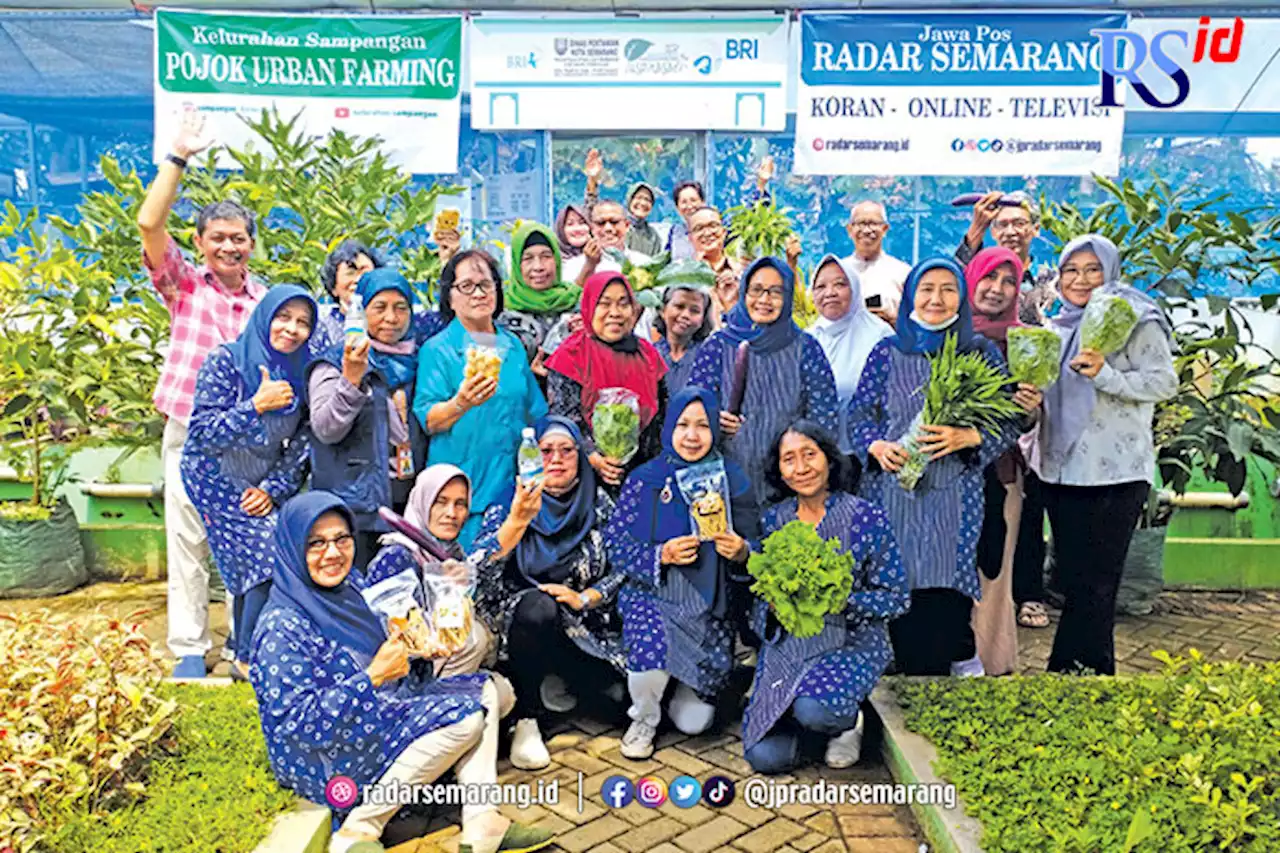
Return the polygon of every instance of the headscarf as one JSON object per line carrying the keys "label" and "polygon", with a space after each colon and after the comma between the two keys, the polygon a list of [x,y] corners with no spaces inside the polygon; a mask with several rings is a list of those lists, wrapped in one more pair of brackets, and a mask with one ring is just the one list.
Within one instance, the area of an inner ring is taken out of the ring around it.
{"label": "headscarf", "polygon": [[631,203],[637,193],[643,190],[648,191],[655,207],[659,196],[653,186],[640,181],[631,187],[625,197],[625,210],[631,224],[625,239],[627,249],[652,257],[658,255],[663,249],[663,240],[647,217],[641,218],[631,213]]}
{"label": "headscarf", "polygon": [[[1024,267],[1020,257],[1012,251],[1002,246],[994,246],[980,250],[965,267],[964,276],[967,286],[967,296],[972,312],[972,324],[975,332],[997,343],[1003,349],[1007,341],[1008,328],[1018,325],[1018,300]],[[1008,308],[998,317],[991,317],[977,310],[974,302],[978,283],[999,267],[1007,263],[1013,267],[1015,280],[1019,284]]]}
{"label": "headscarf", "polygon": [[[1047,457],[1057,460],[1063,459],[1088,426],[1096,400],[1095,382],[1070,368],[1069,364],[1080,352],[1080,325],[1086,306],[1076,306],[1063,297],[1061,310],[1051,322],[1064,333],[1064,345],[1061,350],[1059,379],[1045,393],[1046,416],[1043,431]],[[1171,325],[1162,308],[1151,297],[1120,281],[1121,269],[1119,250],[1111,240],[1099,234],[1085,234],[1071,240],[1061,252],[1058,264],[1060,270],[1076,253],[1090,249],[1098,258],[1104,270],[1104,283],[1091,293],[1091,298],[1098,293],[1122,297],[1133,307],[1138,316],[1138,324],[1156,322],[1168,337],[1172,332]]]}
{"label": "headscarf", "polygon": [[270,327],[277,312],[289,301],[301,299],[307,303],[311,312],[313,335],[318,318],[317,303],[307,290],[297,285],[285,284],[271,287],[256,305],[243,331],[236,340],[225,345],[225,349],[229,352],[248,391],[254,392],[262,382],[261,367],[266,367],[272,379],[287,381],[294,391],[294,402],[284,409],[277,410],[276,414],[291,414],[306,397],[306,379],[305,372],[309,351],[307,341],[303,341],[296,351],[290,354],[279,353],[270,343]]}
{"label": "headscarf", "polygon": [[562,259],[572,258],[582,254],[583,247],[576,247],[570,244],[566,233],[567,221],[570,212],[575,213],[582,218],[584,222],[589,224],[590,220],[584,208],[576,204],[569,204],[564,207],[558,215],[555,224],[555,233],[561,253]]}
{"label": "headscarf", "polygon": [[[740,277],[738,300],[725,317],[725,325],[721,333],[728,341],[735,345],[747,340],[752,354],[766,354],[780,351],[798,339],[802,332],[792,318],[794,298],[795,278],[793,272],[785,262],[775,257],[762,257],[753,262]],[[778,319],[764,326],[759,326],[751,319],[746,304],[746,296],[750,280],[757,270],[770,266],[780,274],[785,293],[781,312]]]}
{"label": "headscarf", "polygon": [[385,344],[370,337],[369,366],[382,375],[391,389],[396,389],[409,384],[414,380],[417,370],[417,346],[413,332],[413,315],[414,294],[407,280],[395,269],[384,266],[365,272],[356,283],[356,292],[364,308],[380,293],[393,290],[404,296],[410,307],[410,323],[401,339],[393,344]]}
{"label": "headscarf", "polygon": [[546,361],[547,367],[579,383],[582,388],[582,410],[589,425],[600,389],[617,387],[628,389],[636,394],[639,402],[641,427],[646,427],[658,411],[657,385],[668,370],[662,356],[650,342],[630,333],[616,343],[607,343],[596,337],[593,328],[593,318],[597,303],[608,286],[615,282],[623,283],[634,304],[635,295],[626,277],[617,272],[598,272],[588,278],[583,291],[581,303],[582,329],[571,334]]}
{"label": "headscarf", "polygon": [[[561,583],[570,576],[574,557],[580,544],[589,536],[596,519],[595,506],[597,489],[594,470],[587,459],[580,430],[571,420],[558,416],[545,416],[534,425],[535,435],[539,441],[551,430],[567,432],[577,448],[578,466],[578,481],[568,492],[557,497],[544,490],[540,509],[516,547],[514,554],[518,570],[531,584],[548,583]],[[515,498],[513,488],[509,498]]]}
{"label": "headscarf", "polygon": [[920,262],[910,272],[904,284],[902,306],[897,319],[896,333],[891,340],[896,348],[905,353],[932,354],[941,348],[948,334],[954,334],[958,336],[957,349],[962,352],[977,348],[981,343],[975,339],[969,302],[961,289],[957,316],[942,329],[928,329],[915,316],[914,308],[916,292],[920,280],[927,271],[941,267],[954,275],[959,289],[965,280],[964,272],[955,260],[945,257],[934,257]]}
{"label": "headscarf", "polygon": [[829,263],[836,263],[849,281],[851,293],[850,308],[845,315],[835,320],[829,320],[820,314],[808,331],[821,345],[834,374],[839,400],[843,406],[855,392],[868,357],[875,344],[881,339],[892,336],[893,328],[867,310],[861,296],[860,280],[853,266],[852,259],[843,259],[833,254],[826,254],[813,269],[812,280],[816,282],[818,272]]}
{"label": "headscarf", "polygon": [[[526,222],[514,231],[511,246],[511,275],[504,292],[505,308],[517,311],[539,314],[565,312],[578,305],[582,289],[575,284],[561,280],[562,260],[560,245],[553,233],[545,226],[535,222]],[[536,245],[542,243],[551,247],[555,260],[554,282],[545,290],[536,290],[524,280],[521,268],[521,258],[525,250],[531,244]]]}
{"label": "headscarf", "polygon": [[[690,535],[693,530],[689,506],[679,489],[677,473],[691,466],[721,458],[727,475],[733,528],[748,537],[754,534],[758,521],[759,510],[750,481],[740,466],[719,454],[716,448],[720,443],[719,408],[715,395],[707,389],[690,385],[674,395],[668,406],[662,430],[663,454],[638,468],[630,475],[640,482],[644,491],[637,501],[638,511],[630,526],[631,535],[639,542],[658,545],[676,537]],[[700,543],[697,562],[679,568],[707,602],[712,615],[723,616],[727,611],[728,603],[720,561],[712,541]],[[704,458],[690,462],[681,457],[674,448],[674,430],[685,409],[699,401],[705,409],[712,434],[712,448]]]}
{"label": "headscarf", "polygon": [[[404,515],[405,520],[417,527],[431,540],[449,552],[452,559],[465,560],[465,552],[456,540],[448,541],[441,540],[429,530],[430,511],[440,493],[449,482],[460,477],[466,485],[470,498],[471,482],[467,475],[459,468],[450,464],[439,463],[426,467],[418,476],[408,497]],[[407,548],[421,567],[435,566],[437,562],[435,558],[421,549],[417,543],[400,533],[394,532],[382,536],[379,541],[382,545],[398,544]]]}
{"label": "headscarf", "polygon": [[304,613],[317,628],[317,634],[371,659],[388,636],[381,621],[369,608],[360,592],[351,583],[350,575],[335,587],[322,587],[311,579],[306,556],[306,543],[312,528],[320,517],[331,511],[341,513],[354,535],[355,523],[353,513],[337,495],[324,491],[310,491],[291,498],[280,509],[274,534],[274,568],[267,609],[275,605],[293,608]]}

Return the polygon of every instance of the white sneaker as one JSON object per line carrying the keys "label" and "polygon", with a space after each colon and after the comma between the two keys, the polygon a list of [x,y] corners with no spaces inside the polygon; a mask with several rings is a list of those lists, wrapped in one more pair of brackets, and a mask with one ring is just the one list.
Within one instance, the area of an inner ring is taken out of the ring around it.
{"label": "white sneaker", "polygon": [[623,737],[621,744],[620,751],[623,756],[630,759],[641,760],[650,758],[654,752],[654,738],[656,734],[656,728],[642,721],[632,721]]}
{"label": "white sneaker", "polygon": [[529,718],[516,721],[510,753],[511,764],[519,770],[537,770],[545,768],[550,765],[550,757],[542,737],[537,720]]}
{"label": "white sneaker", "polygon": [[829,739],[825,755],[825,762],[831,769],[842,769],[851,767],[858,763],[860,757],[864,726],[864,718],[860,711],[855,727]]}
{"label": "white sneaker", "polygon": [[567,713],[572,711],[577,707],[578,699],[569,689],[565,681],[559,676],[555,674],[549,674],[543,680],[540,686],[540,698],[543,705],[547,710],[556,713]]}

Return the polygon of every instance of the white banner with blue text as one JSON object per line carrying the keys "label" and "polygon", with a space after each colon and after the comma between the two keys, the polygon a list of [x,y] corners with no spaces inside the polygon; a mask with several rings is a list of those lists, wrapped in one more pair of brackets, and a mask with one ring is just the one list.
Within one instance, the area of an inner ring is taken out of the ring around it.
{"label": "white banner with blue text", "polygon": [[1092,29],[1125,27],[1125,14],[1042,13],[977,15],[940,12],[914,12],[909,15],[866,13],[803,14],[795,142],[795,170],[800,174],[994,176],[1118,174],[1124,125],[1124,108],[1100,108],[1100,51]]}

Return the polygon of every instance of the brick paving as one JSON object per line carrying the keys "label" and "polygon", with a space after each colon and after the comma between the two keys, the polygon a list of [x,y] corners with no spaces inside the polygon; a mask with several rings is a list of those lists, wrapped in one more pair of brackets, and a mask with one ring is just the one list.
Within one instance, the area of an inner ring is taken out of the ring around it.
{"label": "brick paving", "polygon": [[[682,810],[669,802],[654,811],[633,803],[618,811],[605,806],[600,793],[601,782],[615,773],[633,778],[653,774],[669,782],[677,775],[688,774],[702,780],[716,773],[740,782],[751,774],[742,756],[738,724],[691,739],[671,730],[660,733],[652,760],[637,762],[624,759],[618,751],[621,721],[579,716],[559,722],[547,734],[553,765],[534,774],[514,770],[504,761],[499,764],[500,782],[561,781],[561,802],[553,806],[536,806],[524,812],[509,808],[509,816],[554,829],[559,835],[552,851],[615,853],[837,853],[919,853],[922,837],[907,807],[842,806],[822,809],[795,805],[776,810],[748,808],[740,799],[725,809],[714,810],[702,805]],[[1193,646],[1214,660],[1231,659],[1260,662],[1280,660],[1280,592],[1218,593],[1164,592],[1150,616],[1119,618],[1115,635],[1119,673],[1157,672],[1162,665],[1150,656],[1157,648],[1184,655]],[[154,584],[99,584],[56,599],[0,602],[0,613],[48,606],[62,612],[78,613],[100,608],[121,616],[142,608],[151,611],[142,617],[149,635],[163,646],[165,585]],[[869,737],[860,766],[842,772],[809,767],[781,780],[871,782],[893,781],[876,756],[877,746]],[[459,843],[456,813],[437,818],[424,836],[393,848],[393,853],[455,853]],[[1053,625],[1043,630],[1019,628],[1020,670],[1028,674],[1044,671],[1059,613],[1050,609]],[[226,638],[225,608],[217,603],[210,610],[216,644]],[[583,774],[584,811],[577,811],[578,773]],[[225,674],[227,664],[218,663],[214,674]]]}

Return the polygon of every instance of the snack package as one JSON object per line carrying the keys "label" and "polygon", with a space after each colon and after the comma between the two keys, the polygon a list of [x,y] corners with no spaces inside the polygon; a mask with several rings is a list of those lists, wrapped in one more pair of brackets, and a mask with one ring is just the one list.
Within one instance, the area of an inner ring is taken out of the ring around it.
{"label": "snack package", "polygon": [[461,214],[459,210],[455,209],[445,209],[440,211],[436,214],[433,232],[438,233],[451,231],[455,231],[459,228]]}
{"label": "snack package", "polygon": [[1121,296],[1094,292],[1084,310],[1081,322],[1081,348],[1095,351],[1108,356],[1121,349],[1127,342],[1138,322],[1137,311]]}
{"label": "snack package", "polygon": [[690,508],[690,517],[693,530],[701,542],[710,540],[717,534],[732,530],[731,506],[728,479],[722,460],[717,459],[688,467],[677,472],[677,484],[683,497]]}
{"label": "snack package", "polygon": [[614,387],[601,390],[592,412],[592,430],[595,443],[599,451],[606,457],[615,460],[624,465],[634,457],[639,448],[640,426],[639,404],[637,394],[627,389]]}
{"label": "snack package", "polygon": [[388,627],[388,635],[394,629],[399,629],[412,656],[421,656],[430,648],[431,632],[424,615],[425,601],[421,584],[415,572],[407,570],[381,580],[362,590],[362,595],[370,608]]}
{"label": "snack package", "polygon": [[435,643],[446,656],[455,654],[463,649],[472,630],[473,610],[472,600],[466,588],[450,578],[428,575],[423,578],[431,615],[430,622]]}
{"label": "snack package", "polygon": [[506,347],[504,341],[494,335],[472,335],[472,343],[468,345],[465,358],[464,379],[468,379],[477,374],[484,374],[498,382]]}

